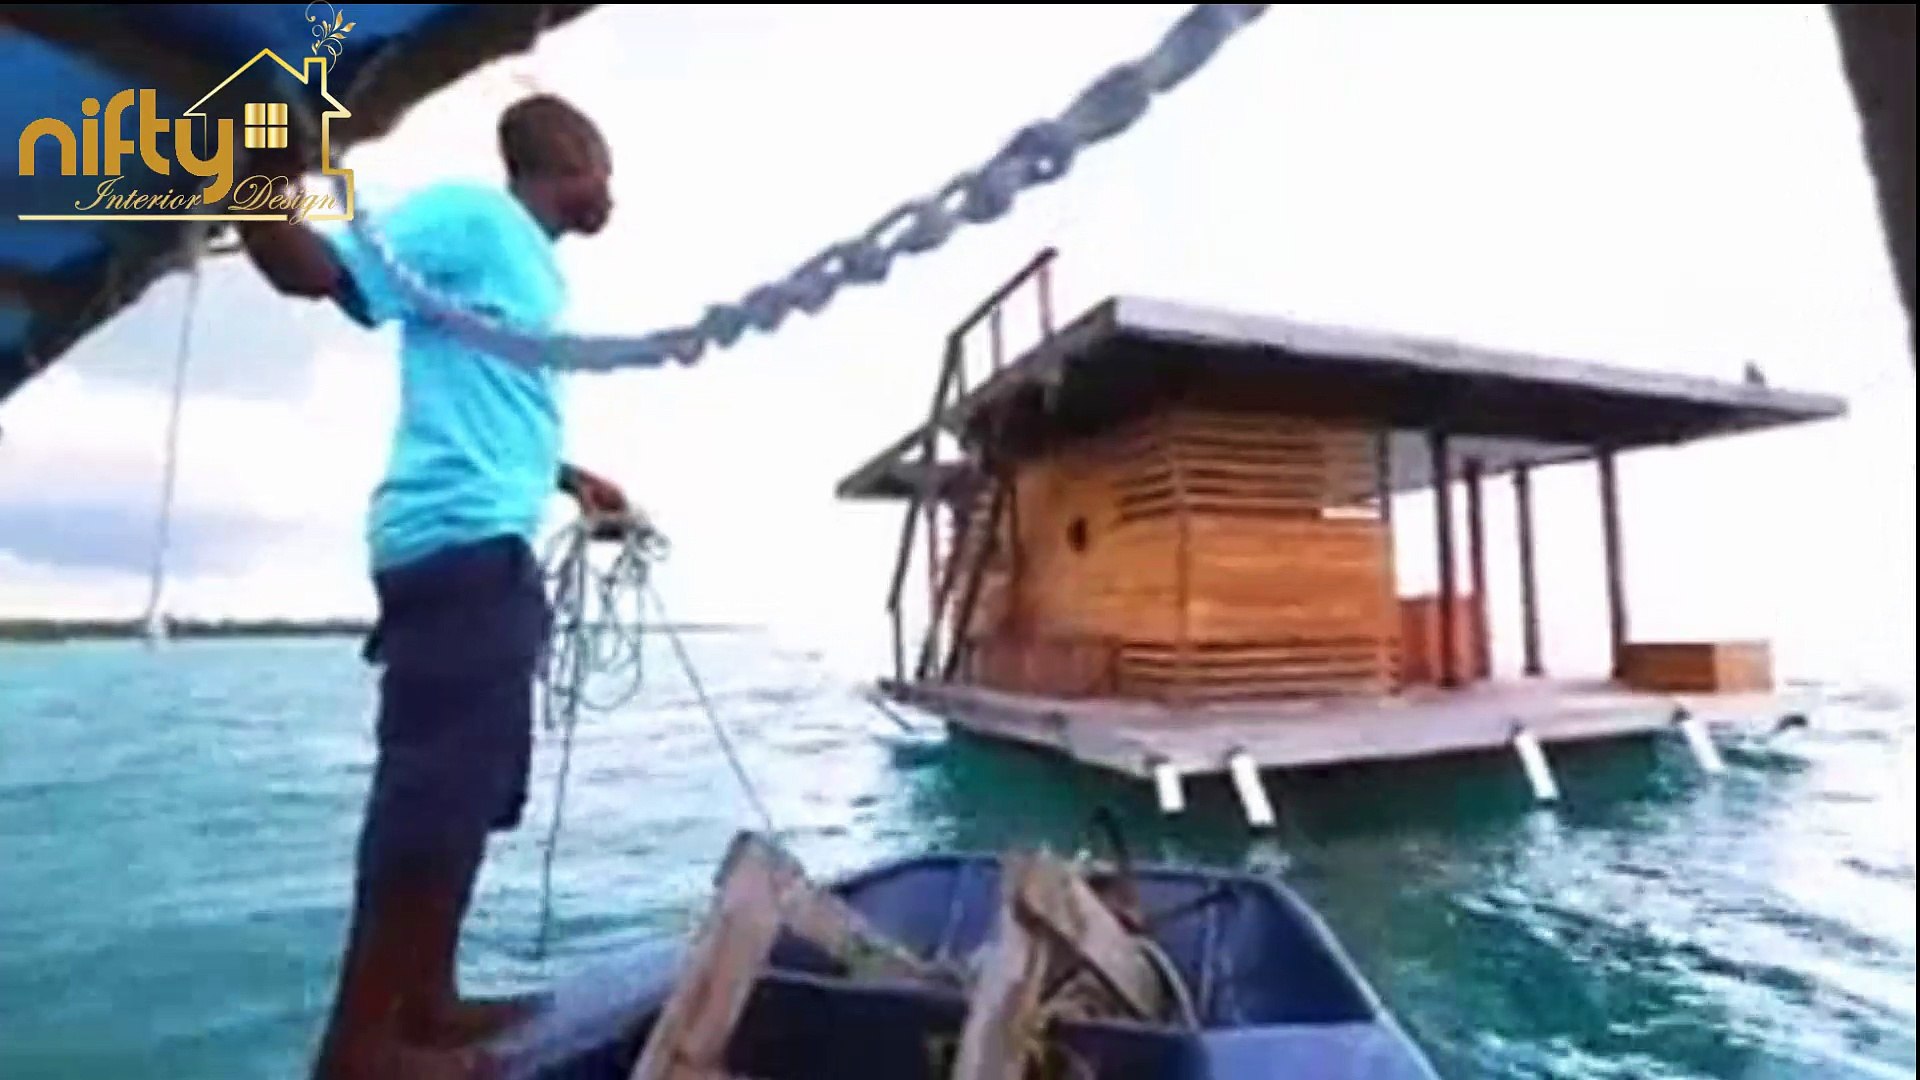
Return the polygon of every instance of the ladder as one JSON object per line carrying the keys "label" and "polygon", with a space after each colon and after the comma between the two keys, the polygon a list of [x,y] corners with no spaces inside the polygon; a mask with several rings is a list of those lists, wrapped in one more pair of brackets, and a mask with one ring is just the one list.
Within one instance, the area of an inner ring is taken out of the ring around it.
{"label": "ladder", "polygon": [[[1047,247],[1003,283],[948,332],[926,424],[900,446],[901,463],[916,485],[904,512],[886,606],[892,629],[895,682],[907,681],[904,611],[906,581],[915,557],[917,535],[924,527],[929,606],[926,626],[913,670],[913,678],[951,680],[963,659],[966,635],[1000,528],[1010,502],[1008,484],[993,473],[975,449],[963,447],[960,460],[941,461],[938,452],[941,433],[954,434],[956,407],[968,397],[970,380],[966,337],[984,323],[990,336],[988,380],[1005,365],[1004,310],[1007,300],[1030,282],[1037,285],[1041,340],[1053,335],[1051,267],[1058,251]],[[969,543],[966,517],[978,498],[986,498],[989,509],[982,530],[986,542]],[[942,557],[942,509],[948,517],[948,554]]]}

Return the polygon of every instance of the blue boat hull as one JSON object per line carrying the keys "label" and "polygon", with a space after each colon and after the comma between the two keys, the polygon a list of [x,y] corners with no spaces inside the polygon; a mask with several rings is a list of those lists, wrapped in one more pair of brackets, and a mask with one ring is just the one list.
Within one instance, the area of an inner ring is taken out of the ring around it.
{"label": "blue boat hull", "polygon": [[[1119,1022],[1061,1023],[1054,1028],[1055,1041],[1102,1080],[1222,1080],[1287,1076],[1334,1080],[1432,1080],[1434,1073],[1311,910],[1281,884],[1252,876],[1148,867],[1137,872],[1140,895],[1158,941],[1173,961],[1194,1000],[1201,1022],[1198,1032]],[[749,1001],[730,1050],[729,1071],[766,1080],[887,1078],[945,1080],[966,1006],[958,996],[897,984],[846,981],[801,941],[783,940]],[[678,947],[663,947],[610,962],[559,986],[544,1013],[494,1046],[506,1075],[517,1080],[625,1080],[668,992],[681,955]],[[969,957],[987,940],[1000,903],[999,862],[987,856],[926,856],[881,865],[831,886],[885,934],[925,956]]]}

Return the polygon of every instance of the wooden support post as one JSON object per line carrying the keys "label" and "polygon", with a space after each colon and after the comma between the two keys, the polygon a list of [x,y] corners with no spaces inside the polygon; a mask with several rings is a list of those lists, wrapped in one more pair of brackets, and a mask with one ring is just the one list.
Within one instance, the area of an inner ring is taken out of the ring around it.
{"label": "wooden support post", "polygon": [[1619,680],[1624,674],[1624,659],[1628,628],[1615,460],[1612,450],[1602,448],[1598,457],[1608,603],[1612,677]]}
{"label": "wooden support post", "polygon": [[903,625],[900,610],[896,607],[890,611],[894,664],[894,676],[896,684],[905,683],[904,650],[905,652]]}
{"label": "wooden support post", "polygon": [[969,998],[956,1061],[949,1075],[955,1080],[1019,1080],[1028,1075],[1039,1040],[1052,1020],[1120,1016],[1134,1022],[1157,1023],[1166,1011],[1165,991],[1156,966],[1098,894],[1061,859],[1043,854],[1019,854],[1002,861],[1003,900],[993,938],[982,951],[982,963]]}
{"label": "wooden support post", "polygon": [[1435,429],[1429,436],[1435,497],[1438,558],[1438,607],[1439,686],[1452,688],[1459,686],[1456,657],[1455,612],[1456,589],[1450,476],[1447,435]]}
{"label": "wooden support post", "polygon": [[1465,463],[1470,577],[1473,598],[1472,623],[1474,630],[1473,653],[1473,668],[1469,675],[1470,680],[1484,679],[1491,673],[1485,541],[1482,492],[1482,463],[1476,459],[1470,459]]}
{"label": "wooden support post", "polygon": [[1025,632],[1026,590],[1024,549],[1020,509],[1022,472],[1016,468],[1009,468],[1002,482],[1007,485],[1006,526],[1004,537],[1007,566],[1002,600],[998,606],[1003,625],[1011,626],[1016,634]]}
{"label": "wooden support post", "polygon": [[1533,678],[1543,674],[1537,602],[1533,520],[1529,467],[1522,463],[1515,468],[1514,477],[1519,556],[1524,661],[1523,670],[1525,675]]}
{"label": "wooden support post", "polygon": [[802,867],[789,853],[754,833],[737,834],[716,877],[717,893],[674,987],[630,1075],[630,1080],[715,1080],[725,1074],[725,1056],[735,1028],[782,927],[818,947],[858,977],[900,979],[951,990],[960,984],[959,973],[924,961],[882,935],[842,899],[809,883]]}
{"label": "wooden support post", "polygon": [[1375,435],[1375,496],[1379,511],[1381,535],[1384,548],[1384,617],[1389,631],[1382,635],[1382,647],[1389,653],[1382,659],[1389,673],[1389,688],[1396,693],[1404,686],[1404,665],[1400,652],[1405,647],[1401,639],[1393,517],[1392,452],[1392,429],[1382,429]]}
{"label": "wooden support post", "polygon": [[1043,341],[1052,336],[1054,328],[1052,294],[1051,260],[1041,263],[1037,271],[1037,292],[1040,332]]}
{"label": "wooden support post", "polygon": [[[940,581],[941,571],[940,558],[938,500],[931,486],[930,478],[933,472],[933,458],[930,453],[926,459],[927,477],[922,479],[923,502],[927,537],[927,555],[929,600],[926,645],[922,656],[938,655],[940,631],[945,613],[941,610]],[[929,674],[924,665],[918,676],[925,679]]]}
{"label": "wooden support post", "polygon": [[976,526],[978,535],[973,546],[971,563],[963,568],[957,565],[964,555],[963,546],[957,543],[951,557],[956,561],[956,572],[964,571],[967,576],[951,628],[947,657],[940,675],[941,681],[952,681],[959,672],[959,666],[969,647],[967,639],[970,634],[989,562],[994,556],[1012,484],[1010,478],[1002,477],[992,481],[992,490],[984,526]]}
{"label": "wooden support post", "polygon": [[628,1080],[711,1080],[725,1070],[725,1057],[733,1032],[780,930],[780,894],[791,871],[767,855],[766,849],[736,840],[719,875],[718,892],[669,997]]}
{"label": "wooden support post", "polygon": [[1176,535],[1174,600],[1175,604],[1176,659],[1173,686],[1173,700],[1182,705],[1190,703],[1194,669],[1192,633],[1192,586],[1193,568],[1192,515],[1187,494],[1181,431],[1172,416],[1161,419],[1159,436],[1168,450],[1175,509]]}
{"label": "wooden support post", "polygon": [[1065,962],[1054,969],[1072,972],[1044,1005],[1051,1016],[1063,1019],[1110,1017],[1117,1011],[1124,1019],[1147,1023],[1161,1021],[1166,1007],[1165,989],[1156,968],[1109,904],[1064,859],[1043,853],[1016,857],[1007,871],[1020,886],[1012,899],[1022,917]]}
{"label": "wooden support post", "polygon": [[980,972],[970,992],[956,1060],[950,1075],[955,1080],[1020,1080],[1024,1072],[1027,1048],[1041,1025],[1040,999],[1048,969],[1048,953],[1044,943],[1020,917],[1016,898],[1025,886],[1030,863],[1003,867],[1003,901],[992,940],[984,947]]}

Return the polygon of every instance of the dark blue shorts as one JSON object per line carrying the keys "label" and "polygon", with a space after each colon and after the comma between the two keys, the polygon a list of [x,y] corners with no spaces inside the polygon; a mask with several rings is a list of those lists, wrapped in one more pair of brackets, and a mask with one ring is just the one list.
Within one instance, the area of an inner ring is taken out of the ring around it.
{"label": "dark blue shorts", "polygon": [[526,800],[531,751],[535,674],[545,649],[551,618],[537,561],[523,539],[504,537],[446,549],[375,575],[380,617],[368,645],[368,659],[382,665],[376,763],[358,857],[362,880],[408,871],[476,873],[489,832],[517,827]]}

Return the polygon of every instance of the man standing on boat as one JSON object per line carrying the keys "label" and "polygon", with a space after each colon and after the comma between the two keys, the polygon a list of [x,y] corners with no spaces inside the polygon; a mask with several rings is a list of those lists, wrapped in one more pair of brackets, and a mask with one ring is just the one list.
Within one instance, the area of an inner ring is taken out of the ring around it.
{"label": "man standing on boat", "polygon": [[[388,470],[372,499],[367,535],[380,618],[367,654],[382,665],[375,768],[357,855],[354,911],[338,994],[313,1074],[322,1080],[464,1075],[460,1052],[520,1015],[521,1003],[464,1001],[457,993],[455,963],[459,933],[490,832],[517,826],[527,793],[535,673],[551,620],[532,540],[555,487],[574,496],[588,515],[626,519],[629,505],[614,484],[560,462],[560,424],[554,373],[475,351],[406,312],[380,261],[349,232],[326,237],[300,222],[242,224],[245,250],[265,278],[284,296],[331,300],[364,326],[401,323],[401,404]],[[555,96],[537,95],[509,107],[498,123],[507,187],[448,182],[428,188],[382,216],[379,228],[394,258],[456,302],[536,333],[551,331],[566,297],[553,246],[563,234],[598,234],[610,217],[610,154],[604,138],[583,114]],[[294,159],[254,159],[254,171],[299,176]]]}

